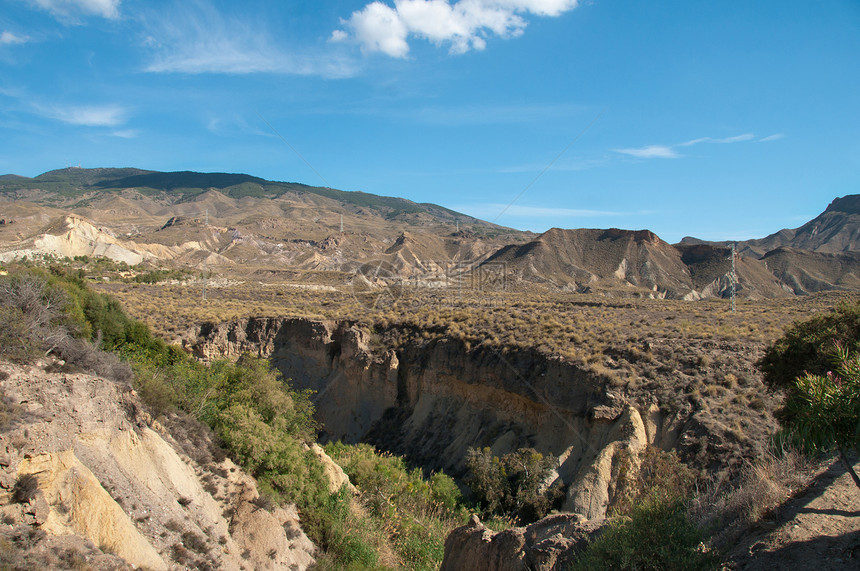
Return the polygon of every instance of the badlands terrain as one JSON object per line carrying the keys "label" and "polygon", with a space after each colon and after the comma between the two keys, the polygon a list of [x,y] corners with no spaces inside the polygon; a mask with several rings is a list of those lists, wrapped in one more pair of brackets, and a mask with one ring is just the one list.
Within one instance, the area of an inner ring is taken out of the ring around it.
{"label": "badlands terrain", "polygon": [[[71,168],[32,177],[0,176],[0,260],[10,271],[35,264],[80,279],[97,292],[109,294],[159,336],[205,364],[250,354],[267,360],[298,391],[310,391],[321,445],[368,443],[428,475],[444,471],[468,494],[474,451],[485,449],[498,458],[527,449],[550,461],[539,490],[551,499],[551,514],[537,522],[513,517],[498,537],[478,519],[461,521],[445,543],[444,568],[565,569],[624,503],[632,476],[652,449],[672,454],[723,501],[768,456],[781,396],[765,387],[757,362],[788,325],[860,299],[860,196],[837,197],[814,221],[756,240],[737,243],[732,277],[731,245],[688,238],[670,245],[648,230],[552,229],[539,235],[494,225],[435,205],[239,175]],[[99,568],[145,567],[306,568],[320,552],[301,530],[302,513],[291,505],[261,511],[260,491],[216,443],[184,443],[178,423],[96,375],[51,372],[50,355],[36,365],[2,364],[5,396],[27,414],[3,435],[7,459],[0,463],[9,493],[25,475],[39,474],[38,490],[3,507],[10,545],[49,550],[58,537],[74,537],[81,545],[59,547]],[[838,507],[808,503],[822,517],[794,539],[786,513],[806,523],[810,514],[795,504],[822,482],[838,480],[840,467],[805,466],[796,470],[809,478],[769,487],[768,505],[718,525],[711,546],[728,568],[778,568],[781,560],[801,565],[824,553],[820,538],[834,536],[829,568],[855,568],[858,502],[846,490]],[[100,523],[80,523],[84,496],[117,521],[115,538]],[[382,568],[414,568],[393,538],[378,560]],[[356,503],[369,511],[368,491],[358,486]],[[341,481],[343,470],[329,464],[332,481]],[[749,529],[759,538],[748,545],[741,539]],[[719,518],[700,512],[702,522]]]}

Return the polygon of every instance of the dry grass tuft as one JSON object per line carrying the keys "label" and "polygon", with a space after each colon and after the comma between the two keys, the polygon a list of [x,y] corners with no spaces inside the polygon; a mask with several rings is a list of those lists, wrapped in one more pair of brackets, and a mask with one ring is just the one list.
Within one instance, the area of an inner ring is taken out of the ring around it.
{"label": "dry grass tuft", "polygon": [[744,464],[737,478],[730,485],[713,485],[697,494],[689,508],[691,519],[706,529],[712,530],[712,543],[717,549],[732,544],[748,528],[779,508],[782,504],[808,485],[821,466],[820,462],[809,458],[791,448],[769,452],[759,459]]}

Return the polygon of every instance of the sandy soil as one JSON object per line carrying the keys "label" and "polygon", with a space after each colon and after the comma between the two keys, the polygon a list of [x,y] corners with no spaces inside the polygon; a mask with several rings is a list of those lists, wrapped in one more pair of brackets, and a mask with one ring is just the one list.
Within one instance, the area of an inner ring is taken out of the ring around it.
{"label": "sandy soil", "polygon": [[[834,461],[827,470],[815,479],[809,487],[758,524],[733,552],[729,569],[746,570],[789,570],[814,569],[818,571],[831,570],[860,570],[860,491],[840,461]],[[860,471],[860,462],[855,460],[855,471]]]}

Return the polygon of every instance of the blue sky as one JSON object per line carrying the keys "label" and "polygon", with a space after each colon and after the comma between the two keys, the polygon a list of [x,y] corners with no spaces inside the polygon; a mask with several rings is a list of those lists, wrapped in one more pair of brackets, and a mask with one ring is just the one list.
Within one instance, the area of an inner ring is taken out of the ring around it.
{"label": "blue sky", "polygon": [[133,0],[0,0],[0,172],[32,176],[69,165],[231,172],[433,202],[511,227],[542,231],[554,226],[648,228],[672,243],[687,234],[709,239],[745,239],[800,225],[822,211],[834,197],[860,192],[860,4],[857,0],[797,1],[470,0],[295,1]]}

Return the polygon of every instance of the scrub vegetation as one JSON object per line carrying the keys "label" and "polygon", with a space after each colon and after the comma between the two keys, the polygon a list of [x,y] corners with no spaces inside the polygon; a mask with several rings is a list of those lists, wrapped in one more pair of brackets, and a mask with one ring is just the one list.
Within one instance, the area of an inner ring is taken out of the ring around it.
{"label": "scrub vegetation", "polygon": [[[187,303],[187,289],[169,285],[103,284],[97,289],[79,269],[58,266],[46,268],[12,267],[0,280],[0,357],[27,363],[47,354],[61,358],[65,368],[89,370],[135,388],[156,418],[183,418],[184,425],[211,429],[225,452],[257,479],[269,503],[296,502],[306,531],[322,550],[320,569],[435,569],[441,563],[445,537],[475,510],[498,525],[532,522],[552,509],[552,495],[537,492],[552,461],[526,448],[497,459],[489,450],[472,450],[467,461],[470,498],[465,500],[454,480],[442,473],[427,474],[366,445],[329,444],[325,451],[342,467],[359,490],[355,496],[345,488],[331,492],[321,463],[308,448],[318,434],[309,393],[296,390],[264,361],[247,355],[235,362],[217,361],[204,365],[163,340],[145,324],[125,312],[167,322],[166,314],[197,320],[196,311],[220,312],[231,303],[245,317],[254,303],[261,313],[327,316],[345,311],[387,346],[446,337],[476,348],[487,346],[499,351],[536,350],[584,363],[630,390],[659,390],[647,370],[671,367],[689,381],[684,397],[711,407],[725,399],[752,410],[770,408],[752,381],[716,353],[683,352],[684,343],[769,345],[760,364],[769,388],[788,397],[777,416],[785,428],[762,460],[744,460],[731,467],[733,478],[708,482],[670,453],[648,449],[635,476],[620,482],[621,492],[604,531],[582,554],[574,568],[664,569],[711,568],[718,564],[720,550],[751,524],[803,486],[815,463],[790,445],[804,445],[807,452],[856,449],[859,320],[860,306],[849,297],[833,311],[820,311],[835,303],[839,296],[817,296],[802,306],[775,303],[771,314],[743,302],[735,315],[718,302],[701,302],[692,307],[670,302],[587,300],[548,294],[528,297],[517,293],[469,298],[462,305],[428,293],[408,311],[399,306],[367,311],[351,298],[305,289],[223,287],[212,291],[211,305]],[[14,422],[15,411],[10,407],[2,422]],[[159,305],[151,314],[147,303]]]}

